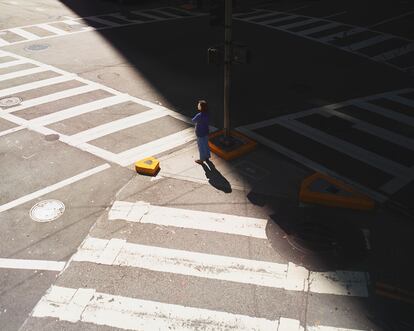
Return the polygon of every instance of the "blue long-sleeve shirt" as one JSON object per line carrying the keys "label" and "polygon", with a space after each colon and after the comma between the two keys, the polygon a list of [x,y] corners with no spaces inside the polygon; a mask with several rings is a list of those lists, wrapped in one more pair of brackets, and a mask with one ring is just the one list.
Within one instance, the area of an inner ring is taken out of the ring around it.
{"label": "blue long-sleeve shirt", "polygon": [[195,130],[197,137],[203,137],[209,134],[209,118],[208,113],[204,112],[199,112],[194,116],[192,120],[195,124]]}

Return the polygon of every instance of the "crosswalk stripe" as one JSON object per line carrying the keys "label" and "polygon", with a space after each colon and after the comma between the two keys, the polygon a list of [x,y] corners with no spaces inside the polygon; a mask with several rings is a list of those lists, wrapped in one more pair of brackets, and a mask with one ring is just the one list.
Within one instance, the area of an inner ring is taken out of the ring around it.
{"label": "crosswalk stripe", "polygon": [[16,127],[3,131],[0,132],[0,137],[3,136],[19,131],[25,128],[24,126],[16,126]]}
{"label": "crosswalk stripe", "polygon": [[6,74],[0,75],[0,81],[17,78],[19,77],[26,76],[50,70],[49,68],[45,67],[36,67],[30,69],[22,70]]}
{"label": "crosswalk stripe", "polygon": [[94,16],[90,16],[92,17],[88,17],[88,20],[91,20],[108,26],[112,26],[114,27],[122,25],[121,23],[117,23],[112,21],[107,20]]}
{"label": "crosswalk stripe", "polygon": [[387,40],[392,38],[392,36],[386,35],[380,35],[355,43],[351,44],[351,45],[344,46],[344,48],[348,48],[352,50],[353,51],[361,49]]}
{"label": "crosswalk stripe", "polygon": [[55,271],[59,271],[63,270],[64,266],[65,266],[66,262],[59,261],[39,260],[16,259],[0,258],[0,268],[15,269],[39,270]]}
{"label": "crosswalk stripe", "polygon": [[391,95],[386,98],[389,99],[398,103],[406,105],[414,108],[414,100],[408,99],[404,97],[396,95]]}
{"label": "crosswalk stripe", "polygon": [[275,19],[271,19],[260,22],[260,24],[265,25],[270,25],[274,23],[281,22],[283,21],[292,19],[300,17],[301,16],[294,15],[290,15],[286,17],[277,18]]}
{"label": "crosswalk stripe", "polygon": [[407,115],[401,114],[393,111],[389,109],[384,108],[380,106],[376,105],[366,102],[361,102],[357,104],[358,107],[363,108],[367,110],[372,112],[377,113],[385,117],[387,117],[402,123],[408,124],[414,127],[414,118]]}
{"label": "crosswalk stripe", "polygon": [[[202,253],[129,243],[120,239],[114,239],[110,240],[88,237],[72,258],[72,261],[87,262],[117,266],[132,267],[161,272],[179,274],[189,276],[276,288],[294,291],[309,291],[314,293],[368,297],[367,286],[367,275],[363,272],[346,271],[324,272],[311,272],[304,268],[291,263],[283,264]],[[112,248],[107,250],[108,245]]]}
{"label": "crosswalk stripe", "polygon": [[107,107],[121,103],[128,100],[128,97],[125,95],[117,95],[113,96],[107,97],[106,98],[95,101],[90,102],[77,106],[70,108],[54,113],[40,117],[30,121],[28,125],[39,126],[45,126],[57,122],[70,118],[84,114],[95,110]]}
{"label": "crosswalk stripe", "polygon": [[97,89],[97,87],[93,85],[86,85],[54,93],[25,101],[24,101],[19,105],[15,107],[11,107],[6,109],[3,113],[5,112],[10,113],[19,111],[27,108],[37,106],[49,102],[55,101],[80,94],[93,91]]}
{"label": "crosswalk stripe", "polygon": [[64,35],[68,34],[67,32],[55,27],[48,24],[38,24],[37,26],[43,29],[53,33],[57,35]]}
{"label": "crosswalk stripe", "polygon": [[10,62],[0,63],[0,69],[22,64],[26,63],[26,61],[17,59],[16,60],[8,61]]}
{"label": "crosswalk stripe", "polygon": [[255,218],[216,213],[198,211],[183,209],[158,206],[143,202],[137,202],[115,201],[109,212],[108,220],[123,220],[131,222],[135,222],[187,228],[215,232],[252,237],[262,239],[267,239],[266,231],[267,220]]}
{"label": "crosswalk stripe", "polygon": [[71,75],[64,75],[56,77],[41,80],[16,86],[0,90],[0,97],[9,96],[17,94],[21,92],[43,87],[72,80],[77,76],[73,74],[69,74]]}
{"label": "crosswalk stripe", "polygon": [[303,21],[280,26],[277,28],[282,29],[288,29],[297,27],[318,21],[319,21],[318,19],[310,18]]}
{"label": "crosswalk stripe", "polygon": [[141,159],[150,155],[156,155],[172,149],[187,143],[195,139],[194,130],[193,128],[189,128],[173,134],[172,134],[137,147],[128,150],[118,154],[119,160],[119,164],[123,166],[127,166],[133,163],[137,160]]}
{"label": "crosswalk stripe", "polygon": [[313,33],[319,32],[342,25],[338,23],[333,22],[331,23],[326,22],[328,23],[322,26],[316,27],[298,32],[299,35],[309,35]]}
{"label": "crosswalk stripe", "polygon": [[414,43],[412,43],[405,46],[399,48],[384,52],[373,57],[374,60],[386,61],[396,57],[402,56],[406,54],[414,51]]}
{"label": "crosswalk stripe", "polygon": [[209,330],[221,329],[247,331],[259,330],[264,331],[272,331],[277,330],[278,322],[265,319],[199,308],[196,308],[119,296],[98,292],[93,289],[76,289],[52,286],[47,293],[36,306],[32,313],[32,317],[53,317],[72,322],[84,322],[131,330],[198,330],[202,329]]}
{"label": "crosswalk stripe", "polygon": [[11,29],[7,29],[11,32],[21,36],[22,37],[28,40],[36,40],[42,38],[38,36],[25,30],[21,28],[9,28]]}
{"label": "crosswalk stripe", "polygon": [[338,39],[347,37],[361,32],[367,31],[369,31],[364,28],[356,27],[358,28],[354,28],[347,31],[340,32],[336,32],[327,36],[325,36],[317,39],[321,42],[323,43],[327,43],[332,41],[338,38]]}
{"label": "crosswalk stripe", "polygon": [[[198,308],[121,296],[99,292],[94,289],[61,287],[53,285],[33,309],[32,316],[36,318],[44,318],[49,317],[56,318],[62,321],[91,323],[96,325],[100,325],[129,330],[181,330],[185,331],[208,330],[270,331],[303,331],[304,327],[300,326],[300,321],[281,317],[279,320],[271,320],[263,318],[212,310],[203,308]],[[340,328],[318,325],[319,326],[307,325],[306,329],[312,331],[363,331],[354,329]]]}
{"label": "crosswalk stripe", "polygon": [[91,129],[80,132],[74,135],[70,136],[73,146],[83,143],[99,138],[106,135],[126,129],[140,124],[160,118],[167,115],[166,112],[159,109],[154,109],[156,110],[151,110],[131,116],[125,117],[115,121],[91,128]]}
{"label": "crosswalk stripe", "polygon": [[0,36],[0,47],[9,45],[9,41],[8,43],[5,39],[4,41]]}

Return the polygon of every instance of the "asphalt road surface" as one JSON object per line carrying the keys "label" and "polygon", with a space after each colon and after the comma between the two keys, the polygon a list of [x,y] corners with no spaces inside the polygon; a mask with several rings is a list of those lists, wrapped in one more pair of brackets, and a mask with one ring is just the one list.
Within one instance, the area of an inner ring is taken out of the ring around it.
{"label": "asphalt road surface", "polygon": [[[198,99],[208,99],[212,125],[222,128],[223,68],[207,64],[207,48],[222,43],[222,29],[210,27],[205,5],[200,11],[183,5],[183,1],[129,1],[124,4],[112,1],[2,0],[0,4],[0,330],[280,330],[344,331],[375,330],[411,330],[414,324],[410,312],[413,302],[411,238],[413,234],[414,160],[413,5],[406,1],[363,2],[301,1],[239,1],[234,16],[234,41],[250,48],[250,64],[233,66],[231,126],[256,140],[260,146],[250,154],[229,163],[214,156],[210,165],[201,167],[192,162],[197,156],[191,119]],[[363,212],[300,205],[298,198],[301,181],[316,171],[341,180],[371,198],[376,204],[375,211]],[[133,162],[154,155],[161,159],[161,171],[157,177],[137,176]]]}

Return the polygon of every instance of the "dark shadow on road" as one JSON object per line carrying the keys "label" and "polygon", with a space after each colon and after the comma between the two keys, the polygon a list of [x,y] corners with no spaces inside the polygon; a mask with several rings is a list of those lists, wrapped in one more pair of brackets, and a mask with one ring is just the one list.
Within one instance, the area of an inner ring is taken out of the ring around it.
{"label": "dark shadow on road", "polygon": [[226,193],[231,193],[232,191],[231,185],[227,179],[217,170],[215,166],[211,160],[207,160],[209,161],[206,161],[207,165],[203,163],[202,166],[209,181],[209,184],[215,188]]}

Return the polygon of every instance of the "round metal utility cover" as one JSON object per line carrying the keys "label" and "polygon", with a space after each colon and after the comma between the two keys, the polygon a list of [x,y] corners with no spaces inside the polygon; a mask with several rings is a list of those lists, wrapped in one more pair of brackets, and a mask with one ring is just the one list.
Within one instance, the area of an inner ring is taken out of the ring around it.
{"label": "round metal utility cover", "polygon": [[50,47],[49,46],[48,44],[33,44],[25,48],[26,50],[33,51],[41,51],[46,49]]}
{"label": "round metal utility cover", "polygon": [[34,221],[39,222],[49,222],[57,219],[64,213],[65,209],[65,205],[61,201],[57,200],[45,200],[39,202],[32,207],[30,211],[30,216]]}
{"label": "round metal utility cover", "polygon": [[11,96],[13,97],[8,97],[0,99],[0,107],[6,108],[8,107],[12,107],[18,105],[22,102],[22,99],[16,96]]}

